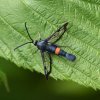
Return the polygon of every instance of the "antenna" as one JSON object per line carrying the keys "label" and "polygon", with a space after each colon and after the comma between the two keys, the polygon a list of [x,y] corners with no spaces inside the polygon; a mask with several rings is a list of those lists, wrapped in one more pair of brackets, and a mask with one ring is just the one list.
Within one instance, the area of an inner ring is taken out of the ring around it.
{"label": "antenna", "polygon": [[27,27],[26,22],[25,23],[25,28],[27,32],[29,37],[32,41],[33,43],[34,41],[31,37]]}
{"label": "antenna", "polygon": [[31,37],[27,27],[26,25],[26,21],[25,23],[25,28],[27,32],[29,37],[31,40],[31,42],[27,42],[21,45],[17,46],[14,50],[14,51],[19,48],[25,45],[30,43],[34,43],[34,41]]}
{"label": "antenna", "polygon": [[33,43],[31,42],[27,42],[23,44],[19,46],[17,46],[14,50],[14,51],[19,48],[29,43]]}

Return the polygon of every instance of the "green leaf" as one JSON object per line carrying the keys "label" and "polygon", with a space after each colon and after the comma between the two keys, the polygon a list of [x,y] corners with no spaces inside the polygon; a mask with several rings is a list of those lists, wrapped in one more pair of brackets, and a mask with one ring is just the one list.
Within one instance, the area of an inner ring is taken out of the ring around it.
{"label": "green leaf", "polygon": [[0,71],[0,84],[2,81],[5,87],[8,92],[11,90],[9,90],[9,86],[8,83],[7,78],[4,72]]}
{"label": "green leaf", "polygon": [[23,66],[23,68],[26,68],[31,70],[35,70],[39,72],[44,73],[43,70],[42,60],[41,59],[40,52],[34,53],[36,49],[32,44],[27,45],[19,49],[18,49],[15,53],[13,49],[17,46],[25,42],[30,41],[30,40],[27,35],[24,25],[26,21],[28,26],[29,32],[30,32],[33,39],[39,39],[39,32],[42,39],[46,38],[48,36],[64,23],[69,21],[68,30],[64,35],[63,38],[56,44],[62,45],[66,45],[66,48],[61,48],[68,52],[76,55],[77,59],[73,62],[71,62],[67,60],[62,57],[59,57],[55,55],[52,55],[53,61],[52,72],[51,76],[56,79],[67,80],[69,79],[74,81],[80,84],[91,87],[95,89],[100,89],[100,1],[98,0],[0,0],[0,56],[13,62],[19,66]]}

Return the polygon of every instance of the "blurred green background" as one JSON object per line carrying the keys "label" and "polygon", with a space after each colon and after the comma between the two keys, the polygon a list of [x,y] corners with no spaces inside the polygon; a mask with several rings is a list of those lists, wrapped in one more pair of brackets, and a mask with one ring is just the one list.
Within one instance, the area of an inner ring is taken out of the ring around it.
{"label": "blurred green background", "polygon": [[8,79],[8,83],[10,88],[10,92],[7,92],[5,88],[3,83],[1,84],[0,82],[0,100],[56,100],[54,99],[61,100],[100,100],[100,91],[98,90],[96,90],[96,91],[91,88],[86,88],[88,87],[81,86],[78,84],[71,81],[67,81],[55,80],[51,78],[47,81],[44,76],[44,75],[41,74],[36,72],[32,72],[26,69],[20,68],[19,68],[14,64],[10,62],[5,60],[6,59],[0,59],[0,70],[1,70],[5,73],[6,73]]}

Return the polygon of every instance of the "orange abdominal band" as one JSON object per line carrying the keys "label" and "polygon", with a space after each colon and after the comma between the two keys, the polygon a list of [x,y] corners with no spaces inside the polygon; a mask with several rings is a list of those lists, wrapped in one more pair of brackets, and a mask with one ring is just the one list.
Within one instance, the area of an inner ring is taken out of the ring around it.
{"label": "orange abdominal band", "polygon": [[60,52],[60,48],[57,47],[55,50],[55,54],[57,54],[57,56]]}

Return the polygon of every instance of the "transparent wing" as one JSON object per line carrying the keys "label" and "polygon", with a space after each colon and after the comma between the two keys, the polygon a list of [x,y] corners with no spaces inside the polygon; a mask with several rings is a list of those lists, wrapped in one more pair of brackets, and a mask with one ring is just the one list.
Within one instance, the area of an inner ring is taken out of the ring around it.
{"label": "transparent wing", "polygon": [[43,61],[44,71],[46,78],[47,80],[48,78],[48,77],[51,72],[52,67],[51,64],[52,66],[52,61],[50,53],[41,51],[42,61]]}
{"label": "transparent wing", "polygon": [[52,43],[56,42],[60,39],[67,29],[67,27],[68,23],[63,24],[58,30],[57,30],[49,37],[46,39],[46,41]]}

